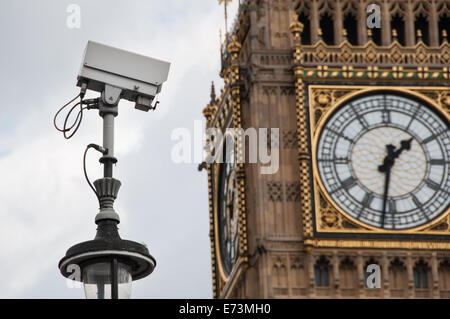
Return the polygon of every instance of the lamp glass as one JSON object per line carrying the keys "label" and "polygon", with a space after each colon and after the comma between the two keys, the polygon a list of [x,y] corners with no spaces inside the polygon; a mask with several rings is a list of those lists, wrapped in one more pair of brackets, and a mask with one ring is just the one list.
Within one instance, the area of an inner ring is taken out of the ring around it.
{"label": "lamp glass", "polygon": [[[83,272],[83,279],[85,294],[87,299],[112,299],[112,269],[111,262],[97,262],[84,267]],[[131,297],[132,283],[132,279],[130,266],[119,262],[117,268],[118,298],[121,299],[128,299]]]}

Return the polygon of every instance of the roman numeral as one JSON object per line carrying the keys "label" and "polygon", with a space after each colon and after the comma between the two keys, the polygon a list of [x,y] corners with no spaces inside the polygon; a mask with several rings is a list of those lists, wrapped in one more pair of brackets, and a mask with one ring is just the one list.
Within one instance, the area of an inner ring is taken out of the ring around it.
{"label": "roman numeral", "polygon": [[348,158],[336,158],[334,162],[336,163],[334,164],[348,164],[349,160]]}
{"label": "roman numeral", "polygon": [[361,203],[362,207],[359,213],[357,218],[361,218],[360,217],[365,209],[369,207],[374,197],[371,193],[365,193],[365,195]]}
{"label": "roman numeral", "polygon": [[439,191],[440,189],[440,185],[437,183],[429,179],[425,180],[426,185],[430,188],[436,191]]}
{"label": "roman numeral", "polygon": [[389,111],[385,109],[384,109],[382,113],[383,114],[382,118],[383,116],[383,123],[387,123],[386,124],[391,122],[390,117],[390,111]]}
{"label": "roman numeral", "polygon": [[415,195],[411,195],[412,197],[412,199],[415,205],[419,208],[423,207],[422,206],[421,202],[419,200]]}
{"label": "roman numeral", "polygon": [[437,138],[444,133],[448,132],[446,131],[448,130],[442,130],[442,131],[436,134],[433,134],[421,142],[424,144],[428,143],[433,140]]}
{"label": "roman numeral", "polygon": [[350,103],[350,106],[352,110],[356,116],[357,119],[364,128],[366,129],[368,128],[368,124],[365,120],[364,117],[359,114],[356,110],[353,104],[354,103]]}
{"label": "roman numeral", "polygon": [[410,121],[407,126],[406,129],[407,130],[409,129],[414,120],[417,116],[419,112],[420,108],[420,107],[417,106],[416,109],[413,114]]}
{"label": "roman numeral", "polygon": [[423,205],[422,204],[417,197],[413,194],[410,196],[412,196],[412,200],[417,207],[425,218],[428,220],[429,220],[429,219],[428,215],[424,213],[423,209]]}
{"label": "roman numeral", "polygon": [[348,158],[343,158],[338,157],[334,158],[329,158],[323,159],[325,158],[318,159],[319,162],[331,162],[337,164],[348,164],[349,160]]}
{"label": "roman numeral", "polygon": [[437,138],[437,137],[436,135],[432,135],[421,142],[424,144],[428,143]]}
{"label": "roman numeral", "polygon": [[347,140],[351,143],[353,144],[354,142],[352,139],[346,136],[339,132],[337,132],[329,128],[326,129],[331,133],[340,137]]}
{"label": "roman numeral", "polygon": [[390,123],[391,121],[390,111],[388,109],[387,100],[385,94],[383,97],[383,103],[384,105],[382,113],[383,121],[383,123]]}
{"label": "roman numeral", "polygon": [[440,191],[444,192],[446,194],[450,194],[450,192],[445,189],[441,187],[441,185],[429,179],[425,180],[426,185],[430,188],[437,192]]}
{"label": "roman numeral", "polygon": [[446,165],[444,164],[449,163],[443,159],[432,159],[429,161],[430,165]]}
{"label": "roman numeral", "polygon": [[349,178],[342,182],[342,186],[347,190],[351,188],[356,185],[356,179],[353,177],[349,177]]}
{"label": "roman numeral", "polygon": [[389,199],[388,202],[389,212],[394,213],[398,212],[397,211],[396,208],[396,204],[395,200],[391,199]]}

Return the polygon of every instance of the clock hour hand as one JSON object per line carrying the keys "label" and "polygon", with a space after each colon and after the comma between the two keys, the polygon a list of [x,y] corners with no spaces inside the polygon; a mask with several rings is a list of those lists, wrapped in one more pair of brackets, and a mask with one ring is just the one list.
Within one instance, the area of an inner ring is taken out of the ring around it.
{"label": "clock hour hand", "polygon": [[378,171],[386,173],[390,168],[392,168],[395,162],[395,159],[399,157],[400,155],[404,150],[409,151],[411,148],[411,143],[413,139],[414,138],[411,138],[407,140],[402,140],[400,143],[400,147],[397,151],[395,148],[392,144],[386,145],[388,155],[383,159],[383,164],[378,167]]}
{"label": "clock hour hand", "polygon": [[414,138],[411,138],[407,140],[402,140],[400,144],[401,144],[399,150],[395,151],[394,155],[396,159],[397,158],[398,158],[402,152],[403,151],[405,150],[408,151],[411,149],[411,143],[413,139]]}
{"label": "clock hour hand", "polygon": [[391,168],[393,165],[395,161],[395,146],[394,146],[391,144],[387,145],[386,146],[387,152],[387,156],[384,158],[383,163],[382,165],[378,166],[378,170],[383,173],[387,173]]}

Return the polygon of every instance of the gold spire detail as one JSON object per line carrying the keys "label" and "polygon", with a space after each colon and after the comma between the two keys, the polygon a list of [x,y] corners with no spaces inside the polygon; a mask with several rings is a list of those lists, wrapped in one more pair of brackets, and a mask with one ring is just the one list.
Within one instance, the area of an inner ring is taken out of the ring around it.
{"label": "gold spire detail", "polygon": [[373,41],[373,34],[371,29],[367,29],[367,33],[368,39],[369,41]]}
{"label": "gold spire detail", "polygon": [[304,28],[304,26],[299,20],[299,16],[298,14],[294,14],[293,18],[293,22],[291,23],[289,28],[295,39],[296,37],[300,38]]}
{"label": "gold spire detail", "polygon": [[228,50],[231,54],[235,54],[239,52],[242,46],[240,42],[239,42],[237,37],[236,34],[233,34],[232,37],[232,41],[229,43],[227,48]]}
{"label": "gold spire detail", "polygon": [[447,39],[448,35],[447,32],[444,28],[442,31],[442,41],[443,43],[448,41],[448,37]]}
{"label": "gold spire detail", "polygon": [[347,29],[343,28],[342,31],[342,33],[343,41],[347,41],[348,39],[348,34]]}
{"label": "gold spire detail", "polygon": [[228,19],[227,4],[230,2],[232,2],[232,0],[218,0],[220,6],[223,2],[224,4],[224,8],[225,26],[225,38],[229,37],[228,36]]}
{"label": "gold spire detail", "polygon": [[422,35],[423,37],[422,31],[423,30],[419,29],[416,31],[417,41],[418,42],[422,41]]}
{"label": "gold spire detail", "polygon": [[398,33],[396,29],[392,29],[392,41],[398,41]]}

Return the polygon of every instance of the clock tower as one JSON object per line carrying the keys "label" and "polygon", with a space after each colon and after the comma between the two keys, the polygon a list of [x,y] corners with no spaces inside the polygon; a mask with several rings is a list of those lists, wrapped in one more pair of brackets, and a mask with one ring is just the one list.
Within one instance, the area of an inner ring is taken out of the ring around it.
{"label": "clock tower", "polygon": [[[279,170],[273,174],[261,174],[262,163],[250,163],[241,159],[248,150],[246,135],[235,136],[235,143],[214,143],[216,154],[227,154],[226,161],[205,164],[208,176],[211,255],[214,298],[450,298],[450,45],[447,37],[450,32],[450,0],[241,0],[236,20],[221,46],[223,87],[217,97],[213,85],[210,102],[203,111],[209,128],[227,129],[278,128],[279,135],[260,136],[274,152],[279,152]],[[380,276],[379,287],[371,288],[366,283],[372,274]]]}

